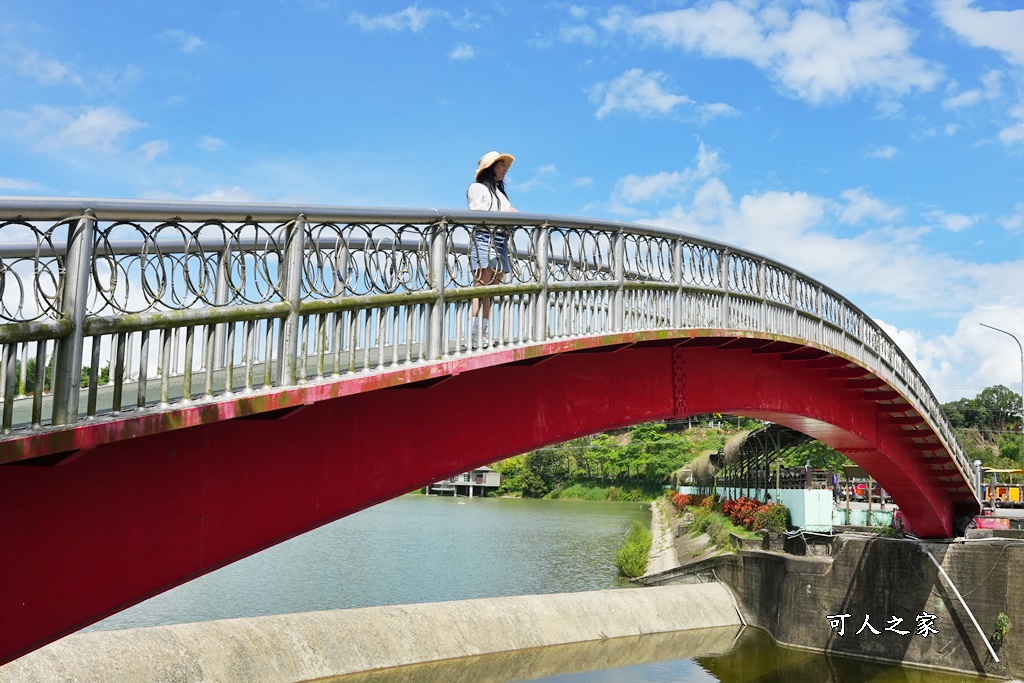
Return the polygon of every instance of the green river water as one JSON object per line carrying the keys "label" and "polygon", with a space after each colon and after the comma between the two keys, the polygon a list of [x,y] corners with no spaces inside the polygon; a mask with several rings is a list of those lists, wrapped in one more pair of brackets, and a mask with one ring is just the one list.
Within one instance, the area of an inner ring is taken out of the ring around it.
{"label": "green river water", "polygon": [[[372,507],[200,578],[126,610],[86,630],[103,630],[306,611],[490,597],[612,589],[640,590],[617,576],[613,555],[634,520],[650,521],[648,504],[556,500],[474,499],[409,495]],[[464,659],[339,678],[339,682],[374,681],[505,681],[536,680],[575,683],[590,681],[634,683],[719,681],[723,683],[898,681],[940,683],[981,680],[904,667],[893,667],[779,647],[757,629],[728,629],[689,634],[667,634]]]}

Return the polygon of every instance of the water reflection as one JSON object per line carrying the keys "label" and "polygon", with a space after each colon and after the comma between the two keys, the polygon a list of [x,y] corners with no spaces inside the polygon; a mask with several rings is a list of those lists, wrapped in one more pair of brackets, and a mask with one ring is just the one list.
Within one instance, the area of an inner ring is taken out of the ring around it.
{"label": "water reflection", "polygon": [[[762,630],[747,628],[730,652],[719,656],[697,657],[694,661],[708,674],[708,678],[683,679],[697,681],[719,681],[723,683],[781,683],[797,681],[840,683],[863,683],[873,681],[889,683],[959,683],[990,680],[958,673],[954,674],[826,654],[819,652],[780,647]],[[675,678],[650,677],[633,680],[652,681],[680,680]]]}
{"label": "water reflection", "polygon": [[619,672],[629,671],[632,665],[640,665],[669,657],[673,659],[728,652],[741,632],[741,627],[718,628],[602,640],[509,652],[422,664],[348,675],[327,679],[331,683],[432,683],[439,680],[448,683],[505,683],[528,680],[595,680],[620,681]]}
{"label": "water reflection", "polygon": [[751,628],[726,628],[622,638],[458,659],[349,675],[328,679],[332,683],[425,683],[437,681],[448,683],[518,683],[528,681],[552,683],[791,683],[796,680],[811,683],[967,683],[991,680],[973,676],[906,667],[778,646],[765,632]]}

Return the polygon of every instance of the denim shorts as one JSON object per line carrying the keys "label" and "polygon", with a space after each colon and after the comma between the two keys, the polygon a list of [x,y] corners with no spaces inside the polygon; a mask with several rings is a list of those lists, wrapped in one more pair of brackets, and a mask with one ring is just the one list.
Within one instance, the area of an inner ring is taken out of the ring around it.
{"label": "denim shorts", "polygon": [[508,247],[508,235],[503,231],[495,231],[475,230],[470,243],[470,262],[472,270],[476,271],[485,268],[490,268],[496,271],[511,272],[511,266]]}

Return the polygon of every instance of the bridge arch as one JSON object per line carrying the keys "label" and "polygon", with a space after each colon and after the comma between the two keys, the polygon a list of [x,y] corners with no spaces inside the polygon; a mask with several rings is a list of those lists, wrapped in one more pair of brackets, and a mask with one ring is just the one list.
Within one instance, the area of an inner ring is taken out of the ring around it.
{"label": "bridge arch", "polygon": [[[722,245],[636,226],[523,215],[439,214],[430,212],[348,213],[335,209],[52,201],[44,207],[24,206],[0,228],[30,226],[38,240],[18,258],[60,270],[60,291],[81,288],[80,297],[37,292],[38,311],[4,309],[4,436],[0,444],[0,484],[9,513],[1,538],[10,558],[0,570],[0,606],[11,618],[0,624],[0,653],[5,661],[160,591],[339,517],[458,472],[517,453],[615,427],[715,411],[761,418],[798,429],[847,454],[885,487],[922,537],[950,536],[957,518],[978,508],[965,460],[932,395],[909,362],[867,316],[823,285],[767,259]],[[487,290],[496,297],[495,345],[483,350],[466,346],[469,298],[460,234],[503,228],[511,230],[518,252],[516,281]],[[31,354],[55,361],[53,394],[16,395],[16,367]],[[140,302],[119,290],[134,268],[149,282]],[[112,386],[99,383],[97,358],[111,353]],[[204,245],[202,232],[210,226],[232,238]],[[245,260],[261,265],[265,289],[243,279],[254,277]],[[189,237],[172,247],[158,232],[170,228]],[[170,371],[177,348],[188,359],[180,376]],[[117,230],[142,234],[136,243],[115,243]],[[125,372],[133,343],[140,372]],[[331,231],[333,241],[320,239],[310,225]],[[263,244],[247,235],[265,224]],[[55,225],[68,230],[65,243],[55,238]],[[248,341],[263,336],[263,354]]]}

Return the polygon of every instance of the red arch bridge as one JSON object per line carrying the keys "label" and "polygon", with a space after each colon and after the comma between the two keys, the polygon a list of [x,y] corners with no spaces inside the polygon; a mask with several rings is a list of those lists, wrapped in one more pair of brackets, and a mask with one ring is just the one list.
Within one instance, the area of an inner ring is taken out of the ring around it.
{"label": "red arch bridge", "polygon": [[[0,490],[4,520],[0,537],[0,662],[11,659],[172,586],[368,506],[484,463],[601,430],[693,414],[726,413],[758,418],[795,428],[850,456],[889,492],[919,537],[948,537],[979,508],[969,464],[930,389],[895,344],[868,316],[831,289],[779,263],[723,244],[638,225],[523,214],[22,198],[0,200],[0,328],[2,407]],[[478,235],[509,238],[514,266],[502,283],[488,287],[491,343],[475,349],[470,336],[474,284],[467,245]]]}

